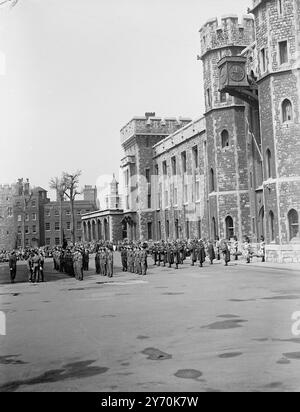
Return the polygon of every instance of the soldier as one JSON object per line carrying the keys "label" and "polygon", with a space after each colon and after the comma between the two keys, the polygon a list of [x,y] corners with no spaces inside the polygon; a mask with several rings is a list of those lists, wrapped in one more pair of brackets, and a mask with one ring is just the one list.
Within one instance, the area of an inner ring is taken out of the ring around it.
{"label": "soldier", "polygon": [[35,283],[39,281],[40,273],[40,257],[37,251],[34,251],[34,254],[32,259],[33,267],[33,282]]}
{"label": "soldier", "polygon": [[11,255],[9,257],[9,263],[10,275],[11,283],[14,283],[15,281],[16,274],[17,270],[17,257],[15,251],[12,251]]}
{"label": "soldier", "polygon": [[139,274],[140,270],[139,265],[140,264],[139,259],[139,251],[138,247],[135,247],[134,254],[134,272],[135,274]]}
{"label": "soldier", "polygon": [[167,259],[169,266],[169,268],[171,268],[173,263],[174,263],[174,254],[173,249],[171,244],[169,243],[167,246]]}
{"label": "soldier", "polygon": [[108,277],[113,277],[113,248],[111,247],[109,247],[107,251],[107,273]]}
{"label": "soldier", "polygon": [[39,272],[38,281],[39,283],[39,281],[44,282],[44,265],[45,259],[44,254],[42,250],[40,250],[39,254],[40,264],[40,268]]}
{"label": "soldier", "polygon": [[216,246],[217,256],[217,260],[221,260],[220,252],[221,250],[220,240],[218,236],[216,238]]}
{"label": "soldier", "polygon": [[205,261],[206,256],[204,243],[203,240],[200,240],[199,242],[198,253],[199,267],[203,267],[203,264]]}
{"label": "soldier", "polygon": [[246,235],[245,240],[243,247],[244,249],[244,254],[246,261],[247,265],[248,264],[250,263],[251,253],[251,247],[250,240]]}
{"label": "soldier", "polygon": [[261,239],[260,244],[260,248],[259,253],[262,258],[262,262],[265,262],[265,243],[264,236],[261,236],[260,241]]}
{"label": "soldier", "polygon": [[100,257],[100,267],[101,275],[106,276],[107,276],[107,255],[104,247],[101,248]]}
{"label": "soldier", "polygon": [[31,252],[28,256],[27,262],[27,266],[29,274],[28,280],[29,282],[33,282],[33,263],[32,261],[33,255]]}
{"label": "soldier", "polygon": [[233,247],[233,252],[235,256],[235,261],[238,261],[238,241],[237,236],[234,236]]}
{"label": "soldier", "polygon": [[140,255],[141,257],[141,273],[144,277],[147,273],[148,266],[147,262],[148,254],[146,248],[147,250],[147,246],[148,245],[144,244]]}
{"label": "soldier", "polygon": [[226,266],[228,266],[228,262],[229,263],[231,259],[229,245],[228,247],[228,242],[226,241],[224,241],[222,251],[224,257],[225,265]]}
{"label": "soldier", "polygon": [[88,271],[89,269],[89,253],[88,249],[86,249],[84,250],[83,259],[83,270]]}
{"label": "soldier", "polygon": [[154,263],[155,267],[157,263],[157,258],[158,254],[157,251],[157,247],[155,243],[152,249],[152,255]]}
{"label": "soldier", "polygon": [[192,242],[191,247],[190,245],[191,257],[191,266],[194,266],[197,261],[197,249],[196,242]]}
{"label": "soldier", "polygon": [[215,260],[216,256],[215,255],[214,246],[212,241],[209,241],[208,243],[207,252],[210,262],[211,266],[212,265],[214,260]]}
{"label": "soldier", "polygon": [[122,248],[121,249],[121,254],[122,266],[123,272],[127,272],[128,270],[128,255],[127,255],[128,253],[126,248],[124,247]]}
{"label": "soldier", "polygon": [[100,251],[98,247],[97,250],[97,251],[95,255],[95,263],[96,273],[99,274],[101,273],[100,262]]}
{"label": "soldier", "polygon": [[75,277],[77,280],[82,281],[83,279],[83,256],[81,251],[79,250],[81,249],[78,249],[74,252],[73,257],[73,263],[74,267]]}

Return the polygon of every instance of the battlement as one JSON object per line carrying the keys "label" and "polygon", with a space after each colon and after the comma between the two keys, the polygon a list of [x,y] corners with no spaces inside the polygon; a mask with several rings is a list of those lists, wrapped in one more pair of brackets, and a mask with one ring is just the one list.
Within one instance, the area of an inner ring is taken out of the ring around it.
{"label": "battlement", "polygon": [[14,191],[15,190],[15,186],[14,185],[6,184],[0,184],[0,193],[10,193]]}
{"label": "battlement", "polygon": [[201,58],[203,59],[206,54],[211,51],[222,48],[237,46],[244,48],[253,43],[255,39],[254,22],[254,17],[250,14],[244,15],[240,21],[239,16],[230,14],[222,17],[220,21],[216,18],[211,19],[206,22],[199,31],[201,39]]}
{"label": "battlement", "polygon": [[177,130],[181,128],[190,123],[193,119],[183,117],[175,118],[168,117],[164,118],[160,117],[149,117],[146,116],[142,117],[135,117],[121,129],[120,135],[121,137],[121,143],[122,145],[131,138],[136,135],[152,135],[167,136],[173,133]]}

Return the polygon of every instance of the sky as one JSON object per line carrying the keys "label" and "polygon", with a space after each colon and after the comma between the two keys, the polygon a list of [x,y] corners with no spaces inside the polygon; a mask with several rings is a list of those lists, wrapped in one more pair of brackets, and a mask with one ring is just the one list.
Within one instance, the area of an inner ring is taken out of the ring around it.
{"label": "sky", "polygon": [[61,175],[63,171],[72,172],[82,169],[81,186],[88,184],[95,185],[101,175],[118,174],[122,153],[120,143],[120,129],[135,116],[143,116],[145,112],[155,112],[157,116],[163,116],[199,118],[204,110],[202,74],[202,63],[196,59],[200,51],[199,29],[210,18],[234,13],[240,15],[245,14],[253,0],[56,0],[20,0],[14,8],[2,6],[0,10],[0,184],[11,183],[20,177],[29,178],[33,185],[43,187],[48,190],[50,177]]}

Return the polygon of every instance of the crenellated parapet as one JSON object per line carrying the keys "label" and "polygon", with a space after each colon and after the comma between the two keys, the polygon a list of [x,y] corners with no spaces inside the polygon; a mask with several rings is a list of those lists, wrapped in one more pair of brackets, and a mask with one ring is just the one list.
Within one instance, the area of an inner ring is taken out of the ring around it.
{"label": "crenellated parapet", "polygon": [[249,14],[243,16],[240,22],[238,15],[227,15],[222,17],[220,21],[216,18],[210,20],[205,23],[200,30],[201,42],[201,58],[203,59],[207,53],[211,51],[228,47],[237,46],[244,48],[252,44],[255,40],[254,19],[253,15]]}
{"label": "crenellated parapet", "polygon": [[126,125],[122,128],[120,133],[121,139],[121,144],[124,144],[134,136],[139,135],[151,136],[149,135],[167,136],[173,133],[177,130],[185,126],[190,123],[193,119],[178,117],[180,118],[167,117],[169,118],[155,117],[135,117]]}

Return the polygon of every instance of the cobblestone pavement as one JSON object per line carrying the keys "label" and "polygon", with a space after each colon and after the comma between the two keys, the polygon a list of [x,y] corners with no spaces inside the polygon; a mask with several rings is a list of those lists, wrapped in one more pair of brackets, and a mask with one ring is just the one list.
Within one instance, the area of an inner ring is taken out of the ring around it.
{"label": "cobblestone pavement", "polygon": [[[292,314],[300,310],[300,277],[296,267],[261,265],[232,264],[227,269],[220,264],[207,265],[202,269],[186,264],[179,270],[150,267],[149,274],[145,277],[120,272],[120,261],[117,255],[117,272],[111,280],[94,274],[93,267],[82,282],[53,273],[51,261],[46,263],[46,283],[35,285],[26,283],[2,284],[0,291],[0,310],[6,314],[7,324],[7,336],[0,336],[0,391],[234,391],[300,391],[300,337],[292,333]],[[7,267],[1,264],[0,277],[2,283],[8,280]],[[19,264],[18,281],[26,280],[26,268]]]}

